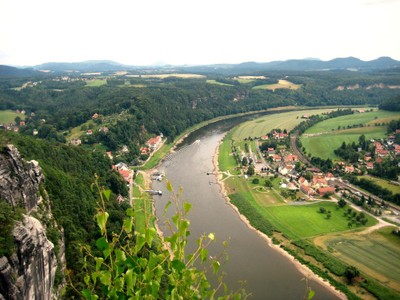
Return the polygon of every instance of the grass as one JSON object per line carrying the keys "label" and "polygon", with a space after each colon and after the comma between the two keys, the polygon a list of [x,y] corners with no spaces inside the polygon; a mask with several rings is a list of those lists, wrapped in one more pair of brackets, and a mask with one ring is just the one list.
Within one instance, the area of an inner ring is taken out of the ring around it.
{"label": "grass", "polygon": [[219,82],[215,80],[206,80],[207,83],[211,84],[220,85],[229,86],[233,86],[233,85],[225,83]]}
{"label": "grass", "polygon": [[387,111],[375,110],[375,111],[358,114],[352,114],[326,120],[318,123],[307,130],[304,134],[313,134],[317,133],[330,132],[333,130],[337,130],[339,126],[342,128],[347,128],[347,126],[362,124],[366,126],[370,125],[374,125],[376,123],[383,123],[377,120],[385,120],[385,122],[390,122],[390,120],[396,119],[400,118],[400,112],[391,112]]}
{"label": "grass", "polygon": [[363,176],[358,176],[358,179],[364,178],[366,179],[374,182],[380,186],[387,189],[393,193],[394,194],[400,194],[400,185],[397,185],[390,183],[390,181],[380,178],[379,178],[372,176],[367,175]]}
{"label": "grass", "polygon": [[400,238],[392,234],[393,227],[385,227],[376,232],[366,236],[357,235],[353,236],[336,237],[327,241],[327,245],[333,249],[336,256],[350,264],[354,265],[362,271],[375,278],[382,283],[390,287],[400,291],[400,279],[399,275],[400,263]]}
{"label": "grass", "polygon": [[11,123],[15,123],[15,121],[14,121],[16,117],[20,117],[23,121],[25,119],[25,115],[23,114],[19,114],[13,111],[9,110],[3,110],[5,111],[0,111],[0,123],[4,123],[6,124]]}
{"label": "grass", "polygon": [[166,74],[157,74],[141,75],[142,78],[153,78],[164,79],[170,77],[175,77],[184,79],[189,78],[205,78],[206,76],[198,74],[182,73],[170,73]]}
{"label": "grass", "polygon": [[228,171],[233,172],[237,166],[236,160],[235,159],[231,154],[231,143],[230,138],[231,134],[228,134],[220,145],[219,148],[220,155],[218,157],[218,166],[219,170],[223,172]]}
{"label": "grass", "polygon": [[92,79],[94,80],[90,80],[86,81],[86,86],[91,87],[97,87],[107,84],[107,80],[105,79]]}
{"label": "grass", "polygon": [[301,84],[295,84],[286,80],[279,80],[278,83],[274,84],[269,84],[259,85],[252,88],[255,89],[266,89],[274,91],[276,89],[291,89],[296,90],[300,88],[301,86]]}
{"label": "grass", "polygon": [[301,122],[305,120],[300,117],[305,114],[320,114],[324,112],[328,112],[334,109],[316,109],[314,110],[304,110],[281,113],[263,116],[263,117],[243,123],[236,127],[233,132],[233,138],[236,140],[242,140],[249,137],[259,137],[269,132],[273,129],[277,128],[286,129],[289,131]]}
{"label": "grass", "polygon": [[386,126],[381,126],[377,127],[368,127],[356,128],[347,130],[335,131],[335,132],[312,136],[303,135],[300,139],[303,147],[306,149],[307,153],[311,153],[312,156],[319,157],[325,159],[330,158],[333,160],[342,160],[337,156],[335,155],[333,151],[341,146],[344,141],[347,144],[354,142],[357,144],[360,135],[364,134],[367,139],[377,139],[382,138],[386,136]]}
{"label": "grass", "polygon": [[[337,209],[336,203],[330,202],[322,202],[314,204],[304,205],[278,206],[266,208],[264,214],[274,226],[292,239],[301,239],[336,232],[341,232],[349,230],[348,226],[349,220],[343,216],[344,209]],[[323,207],[327,210],[331,210],[331,218],[327,219],[325,214],[319,212],[320,207]],[[368,216],[368,221],[367,226],[375,225],[377,221],[371,217]],[[360,225],[357,227],[364,227]]]}
{"label": "grass", "polygon": [[[312,156],[319,157],[325,159],[330,158],[334,160],[340,160],[340,158],[335,155],[333,151],[341,146],[342,142],[346,142],[348,144],[353,142],[358,143],[358,139],[360,135],[364,134],[367,139],[378,139],[386,137],[387,126],[375,126],[375,123],[382,123],[377,120],[384,120],[388,121],[400,118],[400,113],[396,112],[380,111],[373,111],[360,114],[353,114],[330,119],[320,122],[308,129],[301,137],[301,141],[307,152],[312,154]],[[364,127],[348,128],[354,125],[358,125],[360,124],[364,125]]]}

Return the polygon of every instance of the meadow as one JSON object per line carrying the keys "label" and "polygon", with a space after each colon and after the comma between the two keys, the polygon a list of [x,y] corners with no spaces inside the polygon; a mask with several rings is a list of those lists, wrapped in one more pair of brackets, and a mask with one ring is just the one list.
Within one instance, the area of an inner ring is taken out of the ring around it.
{"label": "meadow", "polygon": [[329,239],[326,243],[327,246],[334,250],[334,255],[346,262],[355,266],[364,272],[375,278],[386,285],[400,291],[399,271],[400,267],[400,239],[392,234],[393,227],[385,227],[369,235],[340,236]]}
{"label": "meadow", "polygon": [[89,87],[97,87],[108,84],[106,79],[93,79],[91,80],[86,81],[86,86]]}
{"label": "meadow", "polygon": [[[347,144],[354,142],[357,143],[360,135],[364,134],[367,139],[378,139],[385,138],[387,134],[387,127],[378,120],[384,120],[388,122],[391,120],[395,120],[400,118],[400,113],[383,111],[373,111],[360,114],[353,114],[330,119],[320,122],[308,129],[300,138],[302,145],[306,150],[307,153],[311,153],[312,156],[319,157],[325,159],[329,158],[333,160],[339,160],[341,159],[334,154],[334,150],[340,147],[343,142]],[[356,125],[361,127],[349,128]]]}
{"label": "meadow", "polygon": [[0,111],[0,123],[9,124],[7,123],[12,123],[16,122],[14,121],[16,117],[20,117],[21,119],[25,119],[25,115],[23,114],[17,113],[11,110],[3,110],[5,111]]}
{"label": "meadow", "polygon": [[236,127],[233,131],[233,140],[242,140],[249,137],[260,137],[268,133],[272,130],[277,128],[284,129],[289,131],[301,122],[305,120],[300,117],[306,114],[310,115],[314,114],[319,114],[330,111],[335,110],[331,108],[330,109],[326,109],[304,110],[287,112],[268,115],[243,123]]}
{"label": "meadow", "polygon": [[393,193],[394,194],[400,194],[400,185],[396,185],[387,180],[380,178],[368,175],[363,175],[365,176],[357,176],[358,179],[364,178],[373,182],[374,182],[380,186],[387,189]]}
{"label": "meadow", "polygon": [[301,86],[301,84],[295,84],[289,81],[285,80],[279,80],[278,83],[273,84],[269,84],[259,85],[252,88],[255,89],[266,89],[274,91],[276,89],[291,89],[296,90],[300,88]]}

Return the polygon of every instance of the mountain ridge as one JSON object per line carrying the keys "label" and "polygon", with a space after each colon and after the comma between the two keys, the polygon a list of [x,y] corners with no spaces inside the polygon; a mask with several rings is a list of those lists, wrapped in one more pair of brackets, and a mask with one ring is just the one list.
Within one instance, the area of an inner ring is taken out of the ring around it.
{"label": "mountain ridge", "polygon": [[214,64],[182,66],[166,65],[161,66],[159,65],[139,66],[123,64],[110,60],[88,60],[80,62],[48,62],[26,68],[20,68],[3,65],[0,65],[0,76],[29,76],[42,74],[43,70],[57,73],[70,72],[104,72],[131,71],[145,69],[150,70],[163,69],[167,71],[169,69],[179,70],[185,72],[207,72],[211,73],[220,72],[248,72],[271,71],[307,71],[330,70],[364,70],[383,69],[400,68],[400,62],[387,56],[382,56],[370,61],[364,61],[358,58],[349,56],[351,57],[340,57],[325,61],[313,58],[301,59],[294,59],[265,62],[257,62],[251,61],[234,64]]}

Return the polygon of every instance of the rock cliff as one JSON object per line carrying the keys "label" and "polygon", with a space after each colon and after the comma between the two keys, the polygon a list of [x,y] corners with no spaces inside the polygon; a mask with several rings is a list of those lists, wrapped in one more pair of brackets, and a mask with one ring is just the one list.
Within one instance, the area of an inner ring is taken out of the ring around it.
{"label": "rock cliff", "polygon": [[[50,226],[62,235],[52,216],[46,192],[39,186],[45,180],[38,162],[34,161],[27,162],[22,159],[17,149],[13,145],[8,145],[0,150],[0,199],[9,203],[14,210],[19,209],[23,210],[22,220],[16,222],[12,232],[14,238],[15,250],[9,257],[0,257],[0,299],[53,299],[57,297],[54,283],[57,267],[61,268],[56,261],[64,261],[63,253],[58,253],[58,260],[55,251],[54,244],[47,238],[46,233]],[[61,245],[60,249],[64,249],[61,238]]]}

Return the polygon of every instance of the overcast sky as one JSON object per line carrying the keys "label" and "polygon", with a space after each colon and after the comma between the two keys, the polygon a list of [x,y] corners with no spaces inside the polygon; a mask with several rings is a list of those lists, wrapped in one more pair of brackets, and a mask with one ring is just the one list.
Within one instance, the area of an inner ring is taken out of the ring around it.
{"label": "overcast sky", "polygon": [[107,59],[126,64],[148,65],[160,62],[176,64],[238,63],[248,61],[265,62],[277,60],[308,58],[318,58],[325,60],[341,57],[355,56],[363,60],[370,60],[383,56],[389,56],[400,61],[400,0],[239,0],[140,0],[0,0],[0,64],[17,65],[34,65],[46,62],[74,62],[88,60]]}

